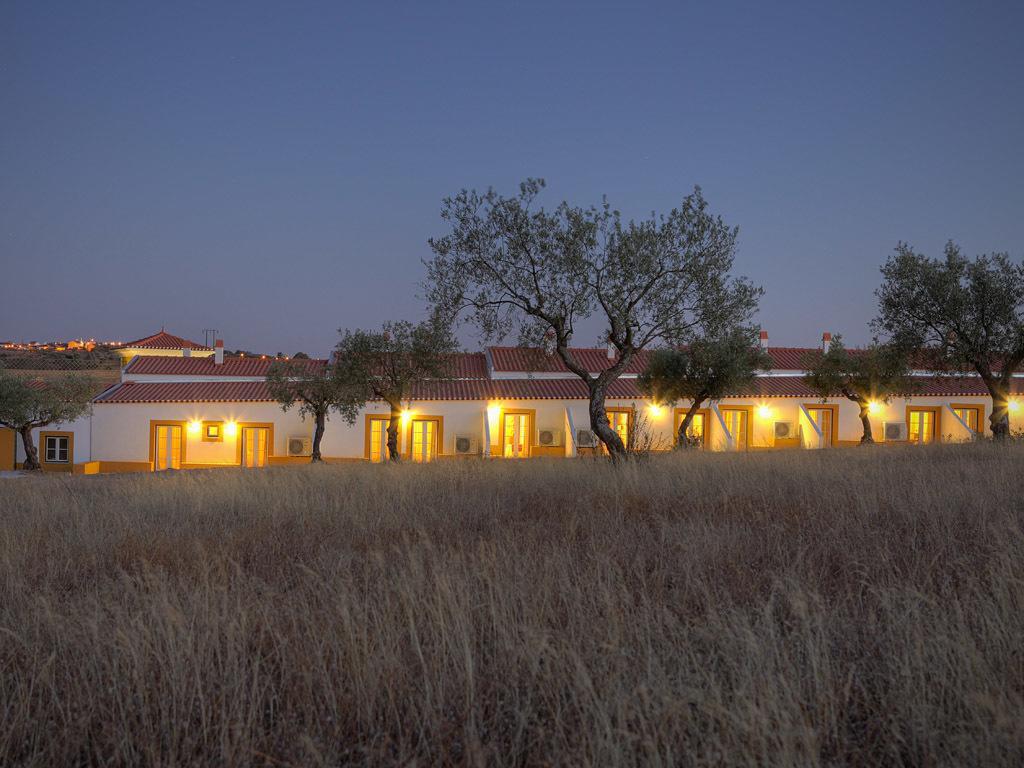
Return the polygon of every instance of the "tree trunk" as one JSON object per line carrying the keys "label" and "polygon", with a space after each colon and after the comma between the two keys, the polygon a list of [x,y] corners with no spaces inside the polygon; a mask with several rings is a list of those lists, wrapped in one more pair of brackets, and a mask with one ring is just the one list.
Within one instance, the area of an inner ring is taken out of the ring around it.
{"label": "tree trunk", "polygon": [[325,412],[317,412],[315,419],[315,428],[313,438],[311,463],[318,463],[322,461],[320,449],[321,442],[325,429]]}
{"label": "tree trunk", "polygon": [[618,433],[611,428],[605,407],[606,384],[595,382],[590,387],[589,411],[591,428],[604,445],[613,461],[617,461],[626,456],[626,449]]}
{"label": "tree trunk", "polygon": [[694,401],[684,416],[680,424],[677,436],[677,448],[692,448],[687,432],[704,399],[700,399]]}
{"label": "tree trunk", "polygon": [[401,418],[401,408],[400,403],[390,402],[390,419],[387,431],[387,444],[389,459],[393,462],[399,462],[401,457],[399,451],[399,430]]}
{"label": "tree trunk", "polygon": [[32,427],[23,427],[18,430],[22,440],[26,457],[22,469],[30,471],[41,470],[38,453],[33,441],[32,434]]}
{"label": "tree trunk", "polygon": [[[874,444],[873,434],[869,416],[870,410],[868,402],[861,400],[856,400],[859,406],[859,415],[863,428],[863,433],[860,441],[860,445],[869,445]],[[833,424],[833,431],[838,426]]]}
{"label": "tree trunk", "polygon": [[1008,438],[1010,433],[1009,426],[1009,392],[1001,387],[990,386],[993,406],[990,418],[990,426],[994,441],[999,442],[1005,442]]}

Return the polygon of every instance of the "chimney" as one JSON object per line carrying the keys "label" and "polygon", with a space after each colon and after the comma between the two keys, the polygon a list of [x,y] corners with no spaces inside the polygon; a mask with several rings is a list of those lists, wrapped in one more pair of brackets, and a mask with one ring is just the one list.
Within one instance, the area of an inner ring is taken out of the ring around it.
{"label": "chimney", "polygon": [[610,360],[614,360],[617,355],[617,349],[610,339],[607,343],[607,358]]}
{"label": "chimney", "polygon": [[762,350],[768,350],[768,332],[762,329],[760,332],[760,346]]}
{"label": "chimney", "polygon": [[222,365],[224,361],[224,344],[222,339],[216,339],[215,342],[214,365]]}
{"label": "chimney", "polygon": [[829,350],[830,346],[832,337],[831,333],[826,331],[822,336],[822,349],[826,354]]}
{"label": "chimney", "polygon": [[190,357],[191,355],[191,349],[189,348],[182,348],[182,357]]}

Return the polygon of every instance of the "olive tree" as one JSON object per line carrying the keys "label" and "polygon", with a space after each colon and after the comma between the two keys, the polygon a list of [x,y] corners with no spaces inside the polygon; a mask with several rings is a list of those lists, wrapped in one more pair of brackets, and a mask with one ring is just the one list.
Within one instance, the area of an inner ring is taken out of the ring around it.
{"label": "olive tree", "polygon": [[1012,377],[1024,361],[1024,265],[1013,262],[1006,253],[978,256],[973,259],[963,256],[958,246],[951,241],[946,246],[943,258],[932,259],[917,253],[907,244],[901,242],[882,268],[883,284],[878,290],[879,308],[876,326],[902,345],[926,348],[930,360],[953,374],[973,369],[985,384],[993,403],[990,425],[994,439],[1002,441],[1009,435],[1009,402]]}
{"label": "olive tree", "polygon": [[805,375],[803,380],[822,400],[839,396],[847,398],[858,405],[863,430],[860,445],[874,444],[870,415],[871,402],[888,403],[896,394],[908,394],[914,389],[907,351],[896,344],[884,344],[875,339],[866,349],[847,350],[838,335],[831,340],[827,350],[818,350],[807,355],[804,360]]}
{"label": "olive tree", "polygon": [[358,409],[374,399],[382,400],[390,406],[390,419],[387,431],[387,447],[390,460],[400,461],[398,431],[403,404],[412,400],[419,386],[433,379],[445,378],[449,373],[452,355],[457,349],[449,326],[436,316],[417,324],[406,321],[385,323],[380,331],[356,330],[341,330],[342,337],[334,351],[335,375],[340,385],[349,395]]}
{"label": "olive tree", "polygon": [[337,412],[350,424],[355,422],[358,406],[354,404],[351,392],[342,385],[331,364],[325,361],[311,360],[304,357],[272,364],[268,370],[267,381],[270,392],[285,412],[296,405],[303,419],[310,417],[314,423],[311,458],[313,464],[322,460],[320,447],[329,413],[333,410]]}
{"label": "olive tree", "polygon": [[705,402],[719,399],[742,389],[753,381],[757,372],[771,369],[771,359],[759,345],[757,328],[751,326],[735,326],[723,331],[696,339],[685,347],[652,350],[647,366],[638,378],[638,385],[642,392],[659,404],[673,404],[681,400],[689,401],[690,405],[679,425],[676,443],[680,448],[690,446],[687,433],[696,413]]}
{"label": "olive tree", "polygon": [[[754,313],[760,291],[743,279],[729,277],[734,257],[737,231],[709,212],[699,188],[684,199],[681,206],[660,217],[626,222],[606,203],[600,208],[579,208],[563,202],[550,211],[535,205],[545,182],[532,179],[521,184],[518,196],[504,197],[492,190],[482,193],[466,190],[444,200],[441,217],[450,227],[448,234],[429,240],[435,256],[428,262],[428,296],[438,310],[452,318],[466,317],[475,324],[485,339],[499,339],[515,333],[521,346],[538,346],[548,340],[565,367],[583,381],[588,391],[590,425],[614,460],[627,452],[619,435],[611,428],[604,404],[608,387],[627,369],[637,352],[657,343],[686,344],[700,329],[744,321]],[[596,313],[604,326],[603,337],[617,354],[604,370],[589,371],[570,348],[578,322]]]}
{"label": "olive tree", "polygon": [[12,429],[20,435],[26,457],[22,467],[26,470],[41,470],[37,449],[32,438],[32,430],[53,424],[71,422],[89,412],[92,398],[96,391],[95,383],[87,377],[71,374],[43,382],[28,380],[11,374],[0,368],[0,425]]}

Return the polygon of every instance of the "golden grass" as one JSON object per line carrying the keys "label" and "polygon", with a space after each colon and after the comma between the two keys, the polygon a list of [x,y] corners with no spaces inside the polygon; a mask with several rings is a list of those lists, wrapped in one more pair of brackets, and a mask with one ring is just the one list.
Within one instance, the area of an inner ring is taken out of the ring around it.
{"label": "golden grass", "polygon": [[146,476],[47,477],[0,482],[0,764],[238,765],[413,764],[488,765],[1010,765],[1024,762],[1024,447],[979,446],[722,455],[673,455],[619,468],[591,461],[463,462],[401,467],[352,465]]}

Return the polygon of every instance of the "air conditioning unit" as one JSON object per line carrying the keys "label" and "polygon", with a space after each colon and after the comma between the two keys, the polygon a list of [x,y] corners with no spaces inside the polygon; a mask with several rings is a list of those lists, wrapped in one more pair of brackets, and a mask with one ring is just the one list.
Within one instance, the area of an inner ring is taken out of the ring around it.
{"label": "air conditioning unit", "polygon": [[905,422],[884,422],[883,427],[884,441],[902,441],[907,439],[907,428]]}
{"label": "air conditioning unit", "polygon": [[538,432],[538,445],[548,447],[554,447],[561,446],[563,438],[562,431],[557,429],[540,429]]}
{"label": "air conditioning unit", "polygon": [[456,436],[454,440],[454,453],[457,455],[471,455],[479,453],[476,439],[469,436]]}
{"label": "air conditioning unit", "polygon": [[310,456],[312,452],[312,439],[307,436],[300,436],[298,437],[289,437],[287,441],[287,456]]}
{"label": "air conditioning unit", "polygon": [[790,421],[776,421],[774,424],[774,435],[775,439],[790,439],[798,436],[795,423]]}
{"label": "air conditioning unit", "polygon": [[578,448],[596,448],[598,444],[598,440],[597,436],[592,430],[584,429],[577,430],[576,444]]}

